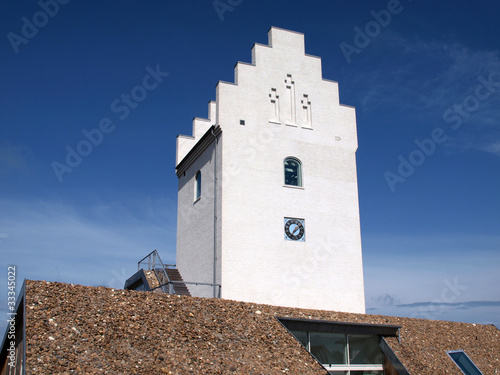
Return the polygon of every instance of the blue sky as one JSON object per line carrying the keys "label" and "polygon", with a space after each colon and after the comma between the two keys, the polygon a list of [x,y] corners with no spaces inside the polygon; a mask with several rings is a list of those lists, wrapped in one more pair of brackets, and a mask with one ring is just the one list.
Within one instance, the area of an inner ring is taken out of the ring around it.
{"label": "blue sky", "polygon": [[[6,281],[8,264],[16,265],[19,286],[24,278],[118,287],[136,270],[137,261],[155,248],[166,263],[175,263],[176,210],[175,141],[177,134],[191,134],[193,116],[207,117],[207,101],[215,99],[215,86],[219,80],[233,81],[236,61],[250,62],[253,43],[267,44],[267,32],[271,25],[305,33],[306,53],[322,57],[324,78],[339,82],[341,103],[356,107],[359,145],[357,159],[367,312],[500,325],[500,193],[500,85],[499,26],[500,4],[494,1],[309,1],[171,1],[40,1],[0,3],[0,260]],[[6,314],[7,283],[0,287],[0,314]],[[94,138],[91,147],[85,147],[86,134]],[[80,146],[82,157],[68,156]]]}

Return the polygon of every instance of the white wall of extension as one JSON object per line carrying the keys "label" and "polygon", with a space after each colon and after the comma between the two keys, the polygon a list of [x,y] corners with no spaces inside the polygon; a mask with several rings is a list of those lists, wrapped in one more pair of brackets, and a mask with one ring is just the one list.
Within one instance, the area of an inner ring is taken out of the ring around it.
{"label": "white wall of extension", "polygon": [[[214,242],[217,250],[216,270],[222,298],[285,306],[365,313],[365,307],[355,153],[357,149],[355,108],[339,105],[338,83],[322,79],[321,58],[305,55],[303,34],[271,27],[269,33],[269,45],[254,45],[252,52],[252,64],[238,63],[235,68],[235,83],[218,82],[216,101],[209,104],[209,120],[195,119],[193,137],[178,136],[177,157],[179,181],[177,263],[185,281],[213,280]],[[216,238],[213,242],[214,224],[214,193],[204,194],[198,202],[194,202],[194,176],[199,169],[205,175],[213,174],[214,143],[196,158],[196,148],[200,146],[204,134],[213,130],[212,125],[220,127],[221,133],[217,145],[219,155],[217,162],[218,180]],[[291,156],[301,161],[303,186],[284,186],[283,160]],[[305,241],[285,240],[284,218],[302,218],[305,228]],[[196,205],[203,201],[207,211],[196,213]],[[190,220],[182,220],[188,211]]]}

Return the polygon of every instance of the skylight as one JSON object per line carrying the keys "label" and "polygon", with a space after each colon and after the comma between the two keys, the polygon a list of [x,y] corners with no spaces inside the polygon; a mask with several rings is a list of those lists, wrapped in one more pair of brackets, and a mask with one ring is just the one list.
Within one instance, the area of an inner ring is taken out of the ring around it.
{"label": "skylight", "polygon": [[455,351],[448,351],[447,353],[455,363],[462,371],[466,375],[483,375],[482,373],[472,361],[463,350],[459,350]]}

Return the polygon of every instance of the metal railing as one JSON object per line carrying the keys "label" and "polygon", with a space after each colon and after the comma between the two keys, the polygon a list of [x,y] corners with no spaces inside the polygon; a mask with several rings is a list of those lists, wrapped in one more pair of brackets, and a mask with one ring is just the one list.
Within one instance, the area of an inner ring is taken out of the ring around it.
{"label": "metal railing", "polygon": [[[163,263],[156,249],[155,249],[143,258],[138,262],[138,272],[141,268],[141,265],[143,265],[142,269],[143,268],[149,270],[153,270],[156,268],[175,268],[176,266],[177,265],[165,264]],[[143,266],[147,264],[147,268]]]}
{"label": "metal railing", "polygon": [[156,249],[155,249],[138,262],[138,271],[142,268],[148,270],[154,271],[155,274],[160,285],[150,290],[153,291],[160,288],[164,293],[175,294],[175,289],[174,284],[202,286],[209,286],[216,289],[214,294],[215,298],[220,298],[221,294],[221,285],[219,284],[195,282],[177,281],[172,280],[171,281],[165,269],[175,269],[177,265],[167,264],[163,263]]}
{"label": "metal railing", "polygon": [[165,285],[169,286],[162,287],[163,292],[173,294],[176,292],[169,277],[166,271],[166,268],[175,268],[175,265],[166,265],[162,262],[160,257],[156,249],[155,249],[138,262],[138,270],[140,270],[142,264],[142,268],[154,271],[160,286]]}

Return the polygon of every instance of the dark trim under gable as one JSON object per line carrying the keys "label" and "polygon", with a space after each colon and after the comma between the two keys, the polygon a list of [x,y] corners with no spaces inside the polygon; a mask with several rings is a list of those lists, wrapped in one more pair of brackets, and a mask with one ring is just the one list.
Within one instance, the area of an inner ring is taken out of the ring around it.
{"label": "dark trim under gable", "polygon": [[219,125],[212,125],[205,133],[201,138],[192,148],[184,158],[180,161],[176,167],[176,173],[179,178],[185,170],[186,171],[191,164],[202,154],[214,140],[214,136],[217,137],[222,131]]}
{"label": "dark trim under gable", "polygon": [[280,317],[276,317],[289,331],[307,331],[331,333],[354,334],[379,335],[389,337],[398,337],[400,326],[396,325],[369,324],[361,323],[340,322],[320,320],[306,319]]}
{"label": "dark trim under gable", "polygon": [[389,345],[383,337],[381,337],[379,345],[386,356],[394,367],[394,368],[398,373],[398,375],[410,375],[409,373],[405,367],[401,362]]}

